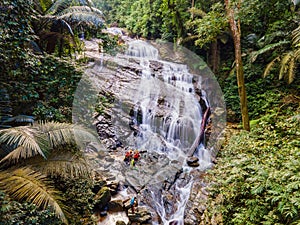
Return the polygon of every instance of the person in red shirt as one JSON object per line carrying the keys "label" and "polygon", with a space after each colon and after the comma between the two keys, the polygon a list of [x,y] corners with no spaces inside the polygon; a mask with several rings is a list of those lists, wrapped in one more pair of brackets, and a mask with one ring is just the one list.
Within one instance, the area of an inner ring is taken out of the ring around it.
{"label": "person in red shirt", "polygon": [[127,163],[129,163],[132,157],[133,153],[133,151],[131,150],[127,151],[125,154],[124,161]]}
{"label": "person in red shirt", "polygon": [[140,158],[140,154],[138,150],[135,150],[133,157],[133,158],[135,162],[136,163],[139,159]]}

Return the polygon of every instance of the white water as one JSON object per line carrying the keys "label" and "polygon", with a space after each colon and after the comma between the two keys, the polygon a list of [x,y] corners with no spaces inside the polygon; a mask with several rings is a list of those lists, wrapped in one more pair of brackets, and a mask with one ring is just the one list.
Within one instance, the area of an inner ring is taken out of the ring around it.
{"label": "white water", "polygon": [[[195,91],[193,81],[193,75],[189,73],[188,67],[186,65],[160,60],[158,50],[149,44],[139,40],[130,42],[127,54],[132,57],[139,57],[142,70],[141,78],[137,93],[135,93],[133,100],[135,104],[134,113],[134,121],[140,129],[140,134],[135,139],[135,147],[139,149],[146,149],[152,151],[156,151],[164,154],[171,160],[177,160],[182,162],[196,137],[199,135],[202,116],[202,111],[198,100],[195,96]],[[184,225],[184,210],[189,197],[193,181],[192,177],[187,184],[178,180],[174,185],[175,190],[173,208],[171,215],[166,210],[164,204],[164,194],[154,190],[150,191],[154,204],[152,206],[160,218],[162,224],[167,225],[171,224]],[[202,169],[210,165],[210,152],[206,150],[203,146],[199,146],[198,153]],[[158,75],[151,70],[151,62],[154,61],[162,64],[162,74]],[[163,115],[157,116],[162,111]],[[188,168],[188,173],[192,169]],[[186,166],[183,162],[182,166]]]}

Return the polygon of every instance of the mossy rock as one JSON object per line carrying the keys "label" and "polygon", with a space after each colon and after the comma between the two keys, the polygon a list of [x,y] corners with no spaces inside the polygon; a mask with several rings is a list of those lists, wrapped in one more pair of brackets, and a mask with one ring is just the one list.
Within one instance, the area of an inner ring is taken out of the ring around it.
{"label": "mossy rock", "polygon": [[111,195],[110,190],[108,187],[102,187],[99,191],[95,196],[94,198],[95,202],[95,208],[100,209],[100,210],[104,208],[108,203],[111,199]]}

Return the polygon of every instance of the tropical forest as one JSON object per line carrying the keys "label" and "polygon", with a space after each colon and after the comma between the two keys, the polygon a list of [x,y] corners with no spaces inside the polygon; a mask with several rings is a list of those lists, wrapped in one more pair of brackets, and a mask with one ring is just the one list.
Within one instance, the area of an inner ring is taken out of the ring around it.
{"label": "tropical forest", "polygon": [[300,225],[300,0],[65,0],[0,0],[0,225],[246,225]]}

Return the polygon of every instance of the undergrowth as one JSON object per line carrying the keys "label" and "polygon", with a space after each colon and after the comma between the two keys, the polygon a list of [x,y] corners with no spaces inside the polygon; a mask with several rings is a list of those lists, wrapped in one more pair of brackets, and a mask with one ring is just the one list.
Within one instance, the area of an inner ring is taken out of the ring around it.
{"label": "undergrowth", "polygon": [[253,225],[262,224],[266,225],[285,224],[300,224],[300,135],[300,109],[298,103],[298,108],[281,115],[265,116],[258,120],[253,126],[251,132],[242,131],[236,135],[232,136],[228,143],[220,153],[218,162],[215,168],[209,172],[207,177],[211,184],[209,197],[205,213],[206,220],[210,220],[214,224],[242,224]]}

